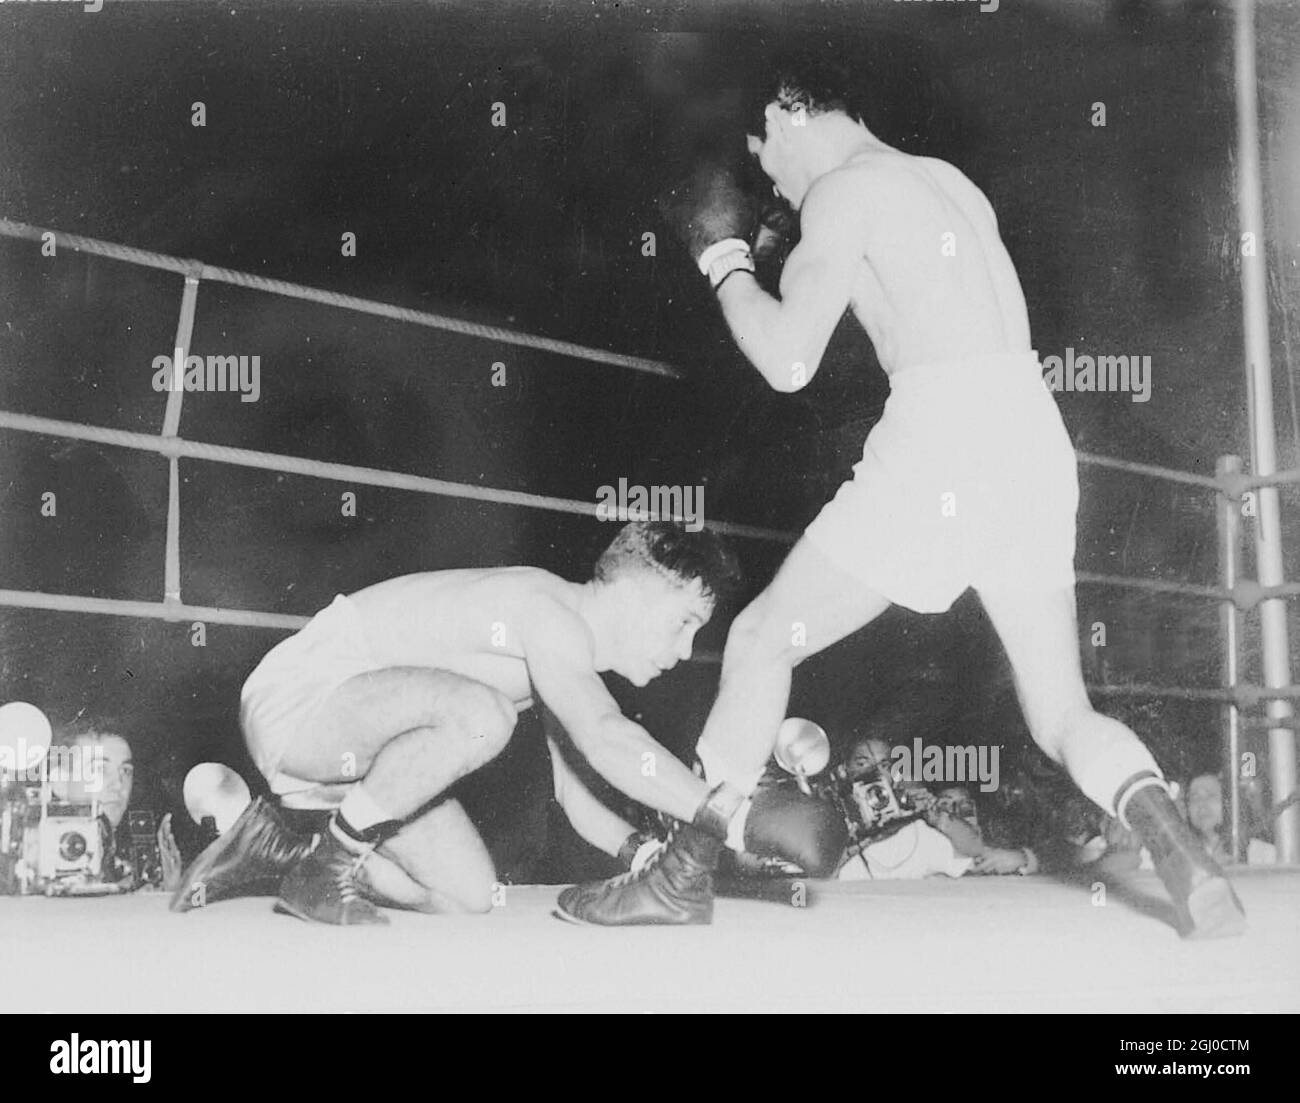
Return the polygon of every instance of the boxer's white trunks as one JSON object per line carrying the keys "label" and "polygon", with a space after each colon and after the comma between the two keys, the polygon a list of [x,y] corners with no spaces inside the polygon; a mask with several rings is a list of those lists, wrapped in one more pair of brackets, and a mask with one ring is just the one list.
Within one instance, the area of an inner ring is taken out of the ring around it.
{"label": "boxer's white trunks", "polygon": [[1075,517],[1078,501],[1076,457],[1035,353],[970,358],[957,363],[905,368],[891,376],[891,391],[881,418],[868,435],[853,475],[806,529],[805,538],[840,567],[897,604],[922,612],[944,612],[967,587],[1040,592],[1074,585]]}
{"label": "boxer's white trunks", "polygon": [[274,793],[292,798],[286,804],[336,804],[349,783],[327,785],[293,777],[278,768],[289,746],[298,738],[309,737],[333,690],[353,676],[378,669],[381,665],[371,653],[357,607],[347,596],[340,595],[297,633],[282,641],[266,655],[245,682],[241,695],[241,724],[250,753]]}

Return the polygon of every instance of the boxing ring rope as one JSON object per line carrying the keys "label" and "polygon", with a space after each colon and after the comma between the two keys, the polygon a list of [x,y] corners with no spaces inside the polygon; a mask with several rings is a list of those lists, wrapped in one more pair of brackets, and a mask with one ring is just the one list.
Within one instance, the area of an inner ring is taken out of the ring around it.
{"label": "boxing ring rope", "polygon": [[[170,478],[164,602],[174,604],[180,601],[179,557],[179,481],[174,468],[180,457],[377,487],[596,517],[597,503],[486,487],[406,473],[265,452],[184,439],[166,431],[175,421],[171,415],[175,390],[168,394],[168,412],[162,436],[40,417],[0,410],[0,427],[38,435],[127,448],[167,456],[173,469]],[[1221,588],[1126,576],[1079,572],[1079,582],[1218,601],[1233,600],[1232,593]],[[797,540],[797,533],[723,521],[706,521],[707,528],[725,535],[790,544]],[[0,591],[9,597],[0,600],[0,604],[15,604],[13,596],[24,591]],[[1136,465],[1147,475],[1160,470],[1146,465]],[[254,611],[241,611],[241,615],[254,616]],[[1110,461],[1112,467],[1127,461]]]}
{"label": "boxing ring rope", "polygon": [[[168,456],[173,464],[181,457],[382,488],[413,491],[449,497],[595,517],[599,508],[598,503],[480,486],[393,471],[278,454],[183,439],[177,436],[160,436],[0,411],[0,427],[39,435],[111,445]],[[726,521],[705,521],[706,527],[719,533],[758,540],[792,543],[795,535],[781,531]],[[169,494],[169,518],[179,511],[178,495]],[[179,581],[174,594],[179,597]],[[174,479],[169,490],[176,488]]]}
{"label": "boxing ring rope", "polygon": [[[182,457],[344,482],[595,517],[596,503],[453,482],[424,476],[257,451],[181,438],[178,434],[184,391],[170,387],[160,436],[0,411],[0,428],[140,450],[169,458],[169,493],[163,602],[155,603],[0,589],[0,605],[180,621],[190,619],[237,625],[293,630],[307,622],[304,616],[186,605],[181,599],[179,543],[179,461]],[[207,279],[446,330],[501,341],[678,379],[682,376],[669,365],[289,283],[0,218],[0,235],[40,242],[47,233],[59,244],[77,251],[183,275],[184,286],[175,342],[175,362],[182,363],[189,353],[200,281]],[[1078,582],[1230,603],[1243,610],[1273,597],[1300,594],[1300,583],[1263,588],[1251,581],[1222,587],[1079,571]],[[1263,482],[1262,478],[1226,473],[1210,476],[1080,451],[1079,463],[1235,495]],[[1257,700],[1258,687],[1242,686],[1232,689],[1090,684],[1089,689],[1102,695],[1152,696],[1211,701]],[[727,535],[791,544],[799,534],[729,522],[706,522],[710,529]],[[1281,481],[1300,482],[1299,470],[1279,475]],[[1275,696],[1290,695],[1283,686]]]}
{"label": "boxing ring rope", "polygon": [[1217,490],[1223,488],[1222,480],[1215,477],[1180,471],[1149,464],[1132,461],[1080,451],[1076,451],[1076,455],[1082,464],[1148,476],[1171,482]]}
{"label": "boxing ring rope", "polygon": [[[168,457],[170,472],[164,601],[155,603],[6,589],[0,590],[0,606],[178,621],[198,621],[293,631],[307,623],[307,616],[184,604],[181,599],[179,559],[179,481],[176,466],[181,457],[364,485],[595,517],[596,503],[472,485],[410,474],[188,440],[176,436],[180,410],[179,391],[168,391],[167,411],[161,436],[0,411],[0,428],[40,435],[127,448]],[[1221,688],[1089,683],[1089,691],[1101,696],[1154,697],[1229,704],[1235,725],[1237,709],[1255,707],[1267,700],[1300,697],[1300,686],[1279,686],[1268,690],[1233,680]],[[1078,582],[1221,602],[1235,611],[1251,607],[1273,591],[1300,592],[1300,584],[1269,588],[1230,580],[1220,587],[1079,571]],[[1173,482],[1218,488],[1227,502],[1248,481],[1230,471],[1217,479],[1150,465],[1080,453],[1082,464],[1120,470]],[[728,522],[708,522],[709,527],[724,534],[792,544],[798,534]],[[178,349],[187,349],[193,318],[193,277],[186,277],[186,296],[177,338]],[[720,662],[717,654],[698,657],[703,661]]]}
{"label": "boxing ring rope", "polygon": [[49,234],[58,245],[88,254],[184,275],[188,281],[208,280],[317,303],[506,344],[549,352],[575,359],[580,359],[673,379],[681,379],[680,371],[663,362],[619,353],[438,314],[278,280],[78,235],[67,234],[8,219],[0,219],[0,236],[39,241]]}

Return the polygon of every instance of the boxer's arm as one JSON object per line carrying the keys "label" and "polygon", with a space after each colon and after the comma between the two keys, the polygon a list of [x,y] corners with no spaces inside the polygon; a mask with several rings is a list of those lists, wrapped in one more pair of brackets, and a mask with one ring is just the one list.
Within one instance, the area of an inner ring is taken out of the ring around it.
{"label": "boxer's arm", "polygon": [[751,274],[741,271],[730,275],[718,289],[719,302],[737,345],[774,390],[790,393],[807,384],[817,370],[832,335],[846,309],[866,249],[864,211],[870,196],[860,173],[833,173],[819,181],[810,191],[801,210],[801,240],[786,261],[781,278],[779,299],[767,294]]}
{"label": "boxer's arm", "polygon": [[561,603],[548,599],[537,603],[523,629],[523,647],[533,685],[579,751],[600,775],[635,801],[689,823],[708,796],[708,787],[639,725],[625,717],[596,672],[591,635],[579,617]]}
{"label": "boxer's arm", "polygon": [[561,750],[554,741],[548,738],[547,742],[552,760],[555,796],[573,827],[584,840],[610,856],[617,857],[628,838],[637,830],[596,798],[564,760]]}

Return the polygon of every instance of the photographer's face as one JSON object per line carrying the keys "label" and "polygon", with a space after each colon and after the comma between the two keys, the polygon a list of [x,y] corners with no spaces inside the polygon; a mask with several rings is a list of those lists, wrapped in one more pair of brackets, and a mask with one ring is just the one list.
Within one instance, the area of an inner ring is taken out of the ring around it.
{"label": "photographer's face", "polygon": [[846,761],[846,771],[850,779],[858,780],[877,770],[882,773],[889,773],[890,749],[885,741],[877,739],[866,739],[854,744]]}
{"label": "photographer's face", "polygon": [[942,789],[938,792],[936,804],[939,809],[957,818],[965,820],[974,827],[978,827],[978,813],[977,808],[969,793],[963,786],[953,786]]}
{"label": "photographer's face", "polygon": [[115,828],[124,817],[133,790],[134,766],[130,746],[123,737],[112,734],[98,735],[88,734],[78,738],[75,744],[76,758],[72,776],[56,781],[52,786],[60,800],[73,804],[89,804],[96,800],[100,802],[101,810]]}

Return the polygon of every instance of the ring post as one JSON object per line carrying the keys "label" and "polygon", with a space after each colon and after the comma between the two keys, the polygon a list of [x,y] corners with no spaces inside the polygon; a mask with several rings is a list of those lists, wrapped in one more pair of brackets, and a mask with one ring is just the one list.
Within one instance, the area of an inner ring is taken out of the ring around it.
{"label": "ring post", "polygon": [[[171,383],[167,395],[162,436],[174,438],[178,433],[184,392],[183,383],[186,362],[191,346],[199,281],[198,275],[192,272],[185,277],[180,314],[174,344]],[[169,484],[164,573],[164,601],[168,604],[181,604],[179,469],[178,455],[169,456]]]}
{"label": "ring post", "polygon": [[[1265,233],[1259,151],[1254,0],[1237,0],[1235,24],[1236,96],[1238,131],[1238,205],[1241,235],[1251,235],[1253,250],[1240,249],[1244,346],[1247,375],[1253,474],[1266,477],[1277,472],[1275,429],[1267,299]],[[1279,862],[1290,864],[1300,862],[1300,804],[1286,803],[1296,790],[1296,739],[1289,727],[1269,728],[1268,739],[1270,779],[1274,805],[1281,808],[1273,824]],[[1278,586],[1284,582],[1282,538],[1278,489],[1274,485],[1258,487],[1255,531],[1258,582],[1265,587]],[[1264,685],[1271,690],[1288,686],[1291,680],[1286,600],[1272,597],[1260,603]],[[1267,707],[1270,719],[1289,720],[1293,714],[1289,700],[1273,699]]]}
{"label": "ring post", "polygon": [[[1228,781],[1231,835],[1230,844],[1234,862],[1242,861],[1240,808],[1240,717],[1236,702],[1230,701],[1225,704],[1224,718],[1225,732],[1223,751],[1226,777]],[[1240,499],[1224,492],[1219,499],[1217,514],[1219,543],[1220,584],[1230,595],[1238,581],[1241,546]],[[1222,674],[1225,688],[1232,690],[1239,681],[1239,614],[1234,601],[1230,597],[1220,605],[1220,621],[1224,648]],[[1215,474],[1220,477],[1242,474],[1241,457],[1226,455],[1218,457]]]}

